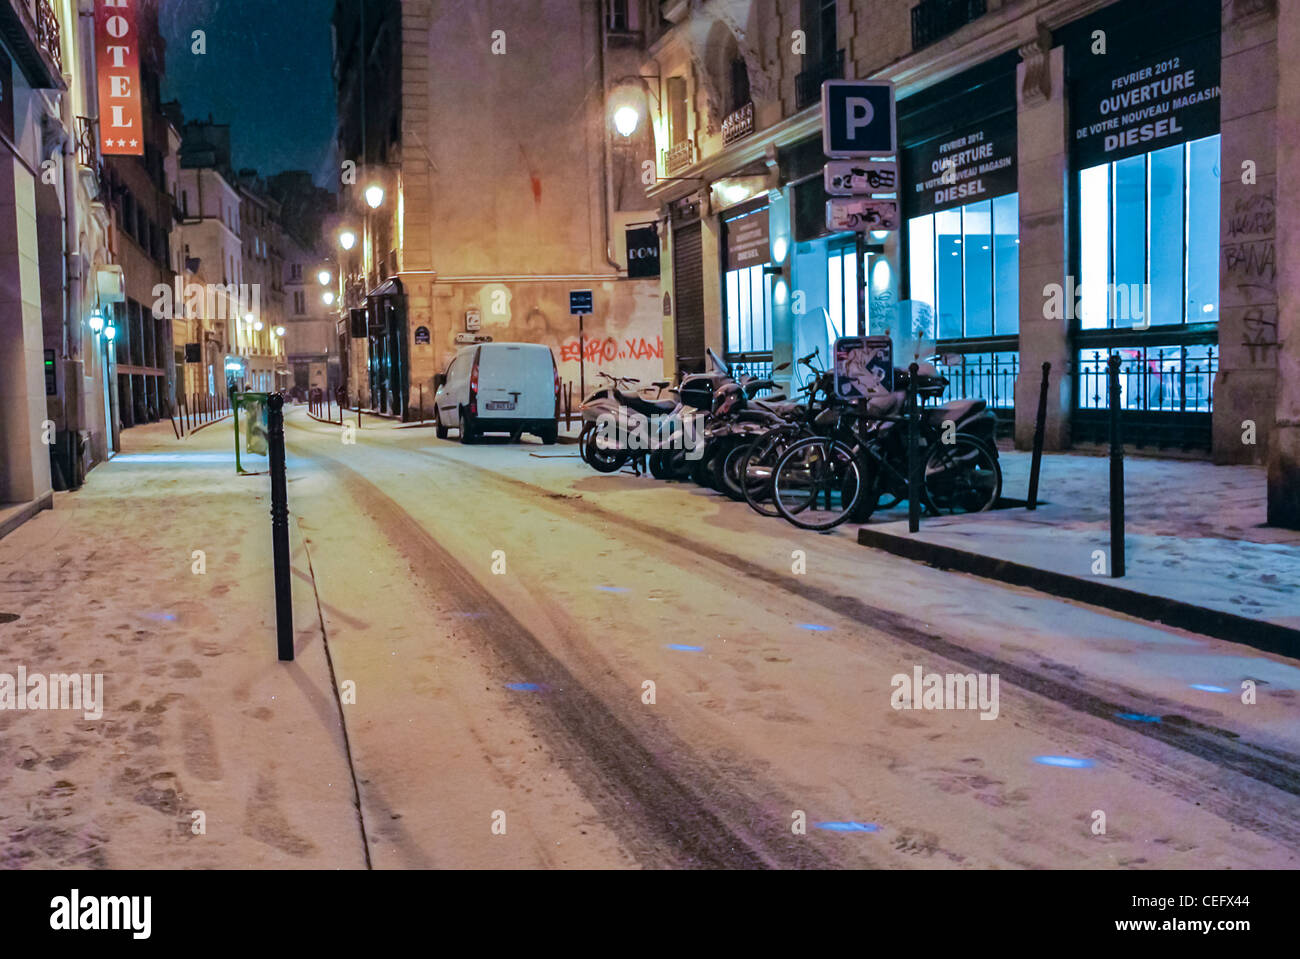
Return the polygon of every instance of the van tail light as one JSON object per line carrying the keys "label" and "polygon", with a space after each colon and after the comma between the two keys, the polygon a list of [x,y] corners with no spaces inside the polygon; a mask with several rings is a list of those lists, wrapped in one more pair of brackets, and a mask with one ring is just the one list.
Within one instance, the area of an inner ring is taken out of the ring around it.
{"label": "van tail light", "polygon": [[469,412],[473,415],[477,415],[477,398],[479,367],[478,361],[477,353],[472,368],[469,385]]}
{"label": "van tail light", "polygon": [[561,380],[555,362],[554,357],[552,354],[553,364],[554,383],[555,405],[555,416],[558,420],[561,410]]}

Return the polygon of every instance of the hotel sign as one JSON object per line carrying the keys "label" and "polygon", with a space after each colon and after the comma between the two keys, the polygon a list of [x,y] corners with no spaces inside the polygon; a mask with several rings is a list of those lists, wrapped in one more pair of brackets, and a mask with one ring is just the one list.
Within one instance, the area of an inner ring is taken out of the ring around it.
{"label": "hotel sign", "polygon": [[100,116],[101,153],[105,155],[144,156],[143,118],[140,85],[140,37],[138,29],[137,8],[141,0],[95,0],[95,34]]}

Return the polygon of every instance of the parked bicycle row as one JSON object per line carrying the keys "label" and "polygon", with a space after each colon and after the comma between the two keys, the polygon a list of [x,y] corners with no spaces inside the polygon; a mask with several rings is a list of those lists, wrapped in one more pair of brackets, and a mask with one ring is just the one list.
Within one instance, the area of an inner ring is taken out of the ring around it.
{"label": "parked bicycle row", "polygon": [[[798,360],[806,379],[794,400],[779,392],[775,380],[735,374],[711,351],[709,372],[686,374],[675,388],[664,380],[642,389],[636,379],[600,373],[605,383],[584,400],[579,448],[584,461],[601,473],[614,473],[630,464],[638,475],[646,470],[658,480],[693,482],[744,502],[761,515],[780,516],[798,527],[825,532],[847,521],[863,523],[878,509],[889,509],[907,499],[909,480],[909,428],[915,420],[919,497],[923,510],[931,515],[982,511],[993,507],[1001,496],[1002,476],[994,434],[996,419],[982,399],[937,401],[948,384],[929,361],[917,365],[914,383],[909,369],[894,369],[890,388],[850,399],[835,372],[820,367],[820,350]],[[772,374],[784,372],[792,364],[783,362]]]}

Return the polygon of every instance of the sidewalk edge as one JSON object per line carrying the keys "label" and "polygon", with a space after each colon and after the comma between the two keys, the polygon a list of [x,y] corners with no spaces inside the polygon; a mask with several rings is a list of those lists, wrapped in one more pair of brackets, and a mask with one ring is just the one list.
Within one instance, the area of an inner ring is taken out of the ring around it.
{"label": "sidewalk edge", "polygon": [[1092,580],[991,557],[951,547],[862,527],[858,532],[859,545],[881,549],[904,558],[1054,595],[1191,632],[1248,646],[1262,651],[1300,659],[1300,630],[1164,597],[1154,596],[1116,586],[1101,580]]}

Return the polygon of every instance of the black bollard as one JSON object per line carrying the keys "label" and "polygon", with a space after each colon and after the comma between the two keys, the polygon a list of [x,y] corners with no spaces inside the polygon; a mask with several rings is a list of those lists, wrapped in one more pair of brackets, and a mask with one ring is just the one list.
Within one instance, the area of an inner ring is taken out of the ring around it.
{"label": "black bollard", "polygon": [[289,541],[284,429],[282,408],[284,400],[282,394],[272,394],[268,400],[268,445],[271,486],[271,508],[278,657],[280,661],[292,661],[294,657],[294,645]]}
{"label": "black bollard", "polygon": [[1121,432],[1120,357],[1112,352],[1108,362],[1108,387],[1110,442],[1110,516],[1111,576],[1116,578],[1125,576],[1125,508],[1123,442]]}
{"label": "black bollard", "polygon": [[910,533],[915,533],[919,531],[921,496],[919,442],[919,419],[916,386],[919,368],[917,363],[911,363],[909,369],[906,407],[908,423],[908,496],[909,507],[908,520]]}
{"label": "black bollard", "polygon": [[1043,362],[1042,367],[1042,377],[1037,412],[1030,473],[1027,510],[1036,510],[1045,428],[1051,362]]}

